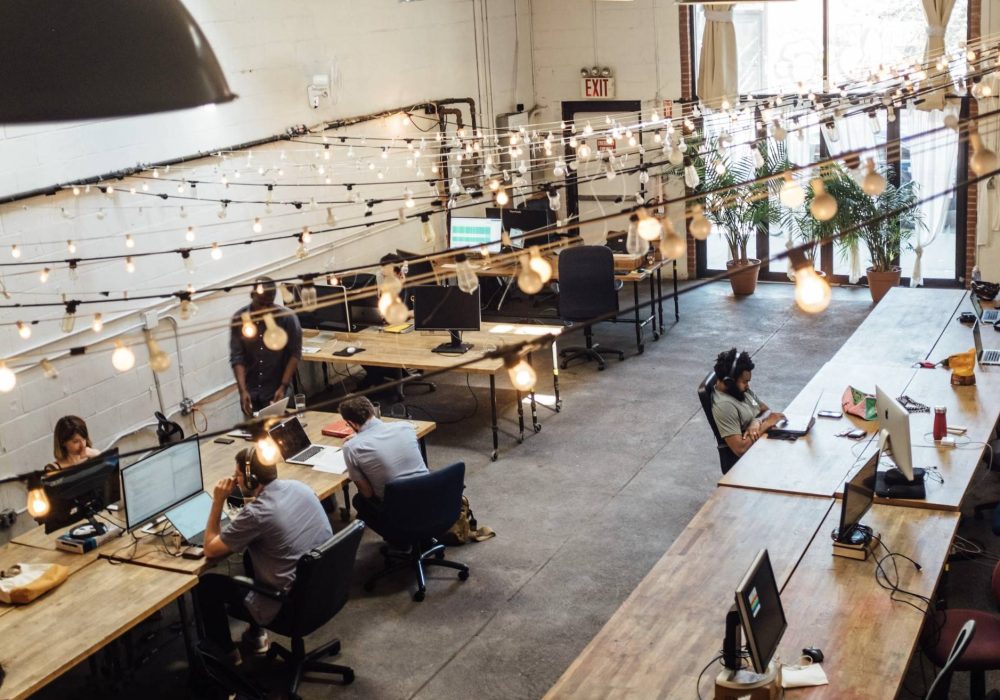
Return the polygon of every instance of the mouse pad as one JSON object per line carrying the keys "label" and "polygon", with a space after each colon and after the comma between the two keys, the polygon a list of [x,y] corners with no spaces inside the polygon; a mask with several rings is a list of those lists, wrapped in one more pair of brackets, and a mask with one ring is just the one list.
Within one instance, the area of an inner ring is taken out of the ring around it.
{"label": "mouse pad", "polygon": [[365,348],[356,348],[355,352],[351,353],[347,352],[346,349],[339,350],[331,353],[336,356],[347,357],[351,357],[361,353],[365,351]]}

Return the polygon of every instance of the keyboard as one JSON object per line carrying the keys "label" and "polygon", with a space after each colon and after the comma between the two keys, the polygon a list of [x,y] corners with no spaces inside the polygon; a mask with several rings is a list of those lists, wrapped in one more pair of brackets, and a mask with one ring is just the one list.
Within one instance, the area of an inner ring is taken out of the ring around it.
{"label": "keyboard", "polygon": [[986,323],[993,323],[997,321],[1000,316],[1000,311],[995,309],[993,310],[983,310],[982,315],[981,322]]}
{"label": "keyboard", "polygon": [[293,458],[299,461],[304,461],[311,458],[317,454],[322,451],[323,447],[318,445],[313,445],[308,448],[297,455]]}
{"label": "keyboard", "polygon": [[1000,350],[984,350],[983,353],[981,363],[1000,363]]}

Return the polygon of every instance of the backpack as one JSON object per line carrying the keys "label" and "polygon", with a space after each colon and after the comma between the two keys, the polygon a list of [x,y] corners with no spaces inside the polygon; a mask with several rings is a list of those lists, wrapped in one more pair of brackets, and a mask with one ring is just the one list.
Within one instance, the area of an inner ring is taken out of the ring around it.
{"label": "backpack", "polygon": [[180,425],[170,420],[161,412],[155,410],[154,414],[157,420],[157,425],[156,432],[160,447],[175,442],[181,442],[184,438],[184,431]]}
{"label": "backpack", "polygon": [[451,528],[438,539],[443,543],[450,546],[456,546],[464,544],[470,541],[482,541],[493,537],[497,534],[487,526],[480,528],[470,506],[468,498],[463,495],[460,513],[458,518]]}

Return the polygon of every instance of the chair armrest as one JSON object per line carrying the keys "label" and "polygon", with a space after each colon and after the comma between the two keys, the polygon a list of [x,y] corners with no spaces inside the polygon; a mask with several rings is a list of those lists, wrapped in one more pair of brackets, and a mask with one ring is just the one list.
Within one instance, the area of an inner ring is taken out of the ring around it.
{"label": "chair armrest", "polygon": [[287,594],[261,584],[250,578],[245,576],[232,576],[231,579],[238,587],[255,592],[277,601],[283,601],[287,598]]}

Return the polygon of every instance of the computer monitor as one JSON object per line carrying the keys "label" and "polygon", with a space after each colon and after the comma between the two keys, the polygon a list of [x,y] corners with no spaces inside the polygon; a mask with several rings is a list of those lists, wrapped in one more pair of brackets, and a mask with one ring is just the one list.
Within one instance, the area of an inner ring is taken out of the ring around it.
{"label": "computer monitor", "polygon": [[352,323],[346,288],[342,286],[316,285],[317,299],[317,307],[312,313],[316,329],[345,332],[353,332],[354,329]]}
{"label": "computer monitor", "polygon": [[378,309],[378,293],[376,276],[367,272],[344,276],[340,282],[347,291],[350,317],[355,330],[360,330],[369,326],[381,325],[383,320]]}
{"label": "computer monitor", "polygon": [[199,444],[196,436],[174,443],[147,456],[122,470],[122,490],[125,510],[126,530],[133,531],[178,504],[203,490],[202,470]]}
{"label": "computer monitor", "polygon": [[501,219],[503,229],[510,233],[512,246],[516,248],[522,248],[526,245],[540,245],[549,242],[556,234],[534,236],[526,238],[522,235],[553,225],[555,221],[554,213],[546,205],[546,209],[535,209],[531,208],[517,209],[495,208],[491,207],[486,209],[486,216],[490,218],[497,218]]}
{"label": "computer monitor", "polygon": [[110,504],[118,500],[119,466],[119,453],[117,448],[113,448],[77,466],[42,475],[41,484],[50,505],[49,512],[42,520],[47,534],[82,520],[89,520],[89,525],[76,528],[69,534],[74,537],[84,537],[103,534],[107,531],[106,525],[96,520],[96,514]]}
{"label": "computer monitor", "polygon": [[912,454],[909,413],[898,401],[880,387],[876,385],[876,406],[880,426],[879,449],[883,454],[889,452],[896,467],[886,473],[887,483],[914,482],[923,478],[924,469],[914,470],[912,463]]}
{"label": "computer monitor", "polygon": [[723,662],[727,668],[738,670],[741,666],[739,636],[741,627],[746,636],[749,655],[755,671],[761,675],[767,672],[770,662],[787,627],[787,623],[781,602],[779,590],[767,549],[761,549],[736,590],[735,612],[731,609],[727,621],[726,638],[724,643]]}
{"label": "computer monitor", "polygon": [[859,527],[862,518],[867,512],[873,503],[877,469],[880,455],[876,452],[866,463],[851,480],[845,483],[839,526],[837,532],[837,542],[847,544],[860,545],[866,542],[871,538],[867,528]]}
{"label": "computer monitor", "polygon": [[472,345],[461,343],[461,331],[479,331],[481,322],[480,296],[478,287],[473,293],[466,293],[456,286],[415,285],[406,289],[412,303],[414,326],[415,331],[428,330],[448,330],[451,335],[451,342],[437,346],[433,351],[446,354],[461,354],[471,349]]}
{"label": "computer monitor", "polygon": [[449,237],[449,247],[486,246],[491,253],[500,253],[501,241],[502,226],[500,218],[478,217],[456,217],[452,216],[450,224]]}

